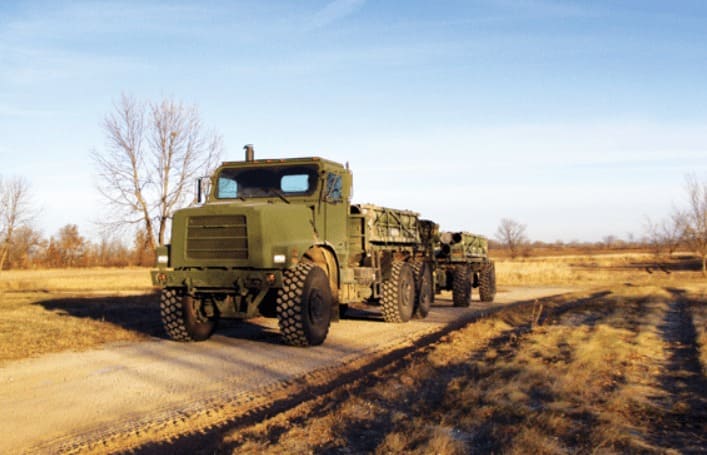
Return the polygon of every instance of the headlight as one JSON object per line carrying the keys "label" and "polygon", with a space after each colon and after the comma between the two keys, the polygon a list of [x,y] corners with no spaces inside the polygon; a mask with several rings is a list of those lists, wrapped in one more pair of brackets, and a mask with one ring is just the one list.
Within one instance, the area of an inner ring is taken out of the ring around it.
{"label": "headlight", "polygon": [[276,264],[285,264],[287,259],[285,254],[275,254],[273,257],[273,262]]}
{"label": "headlight", "polygon": [[169,257],[166,255],[159,255],[157,258],[158,265],[159,264],[168,264],[169,260]]}

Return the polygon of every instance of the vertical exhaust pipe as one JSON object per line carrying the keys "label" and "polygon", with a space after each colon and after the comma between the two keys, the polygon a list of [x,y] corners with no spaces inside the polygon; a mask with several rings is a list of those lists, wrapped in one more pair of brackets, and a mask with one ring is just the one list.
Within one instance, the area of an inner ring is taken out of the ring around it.
{"label": "vertical exhaust pipe", "polygon": [[248,144],[243,147],[245,151],[245,161],[247,162],[254,161],[254,148],[252,144]]}

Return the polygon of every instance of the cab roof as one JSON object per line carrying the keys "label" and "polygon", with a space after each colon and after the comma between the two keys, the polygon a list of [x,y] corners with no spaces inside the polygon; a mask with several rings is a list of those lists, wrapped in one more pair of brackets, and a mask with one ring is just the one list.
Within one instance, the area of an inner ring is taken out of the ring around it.
{"label": "cab roof", "polygon": [[254,165],[260,166],[276,164],[323,164],[327,167],[332,167],[343,168],[344,166],[339,163],[319,157],[300,157],[298,158],[261,159],[255,159],[251,161],[247,161],[243,160],[239,161],[226,161],[222,163],[221,167],[227,167],[231,166],[244,167]]}

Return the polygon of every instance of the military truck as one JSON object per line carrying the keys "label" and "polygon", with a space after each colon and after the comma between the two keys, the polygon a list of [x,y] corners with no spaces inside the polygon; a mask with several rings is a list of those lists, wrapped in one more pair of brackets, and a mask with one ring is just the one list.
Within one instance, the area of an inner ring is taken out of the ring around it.
{"label": "military truck", "polygon": [[454,307],[468,307],[471,301],[472,293],[472,288],[478,288],[481,302],[491,302],[495,299],[496,289],[495,263],[488,258],[488,242],[486,238],[466,232],[443,232],[438,235],[436,244],[434,248],[436,261],[435,274],[435,290],[437,294],[444,290],[452,290]]}
{"label": "military truck", "polygon": [[391,209],[368,204],[351,204],[352,174],[348,167],[322,158],[255,159],[252,146],[246,146],[245,161],[223,162],[211,177],[201,179],[197,186],[199,205],[175,211],[172,222],[171,244],[157,248],[158,269],[151,272],[153,283],[161,289],[161,317],[166,333],[176,341],[200,341],[210,337],[219,318],[244,319],[259,316],[277,317],[283,340],[290,345],[309,346],[324,343],[332,321],[337,321],[348,304],[364,301],[380,305],[385,322],[406,322],[414,316],[426,317],[433,295],[433,249],[421,242],[419,215],[413,211]]}

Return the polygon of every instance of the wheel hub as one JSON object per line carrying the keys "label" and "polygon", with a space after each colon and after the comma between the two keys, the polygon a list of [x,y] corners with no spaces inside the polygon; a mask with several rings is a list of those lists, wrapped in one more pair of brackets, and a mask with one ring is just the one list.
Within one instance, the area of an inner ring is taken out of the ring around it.
{"label": "wheel hub", "polygon": [[324,305],[324,301],[323,297],[318,289],[313,289],[309,296],[308,315],[309,320],[316,325],[324,320],[325,310]]}

